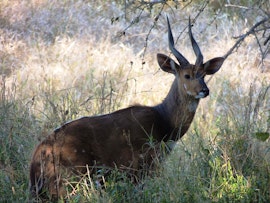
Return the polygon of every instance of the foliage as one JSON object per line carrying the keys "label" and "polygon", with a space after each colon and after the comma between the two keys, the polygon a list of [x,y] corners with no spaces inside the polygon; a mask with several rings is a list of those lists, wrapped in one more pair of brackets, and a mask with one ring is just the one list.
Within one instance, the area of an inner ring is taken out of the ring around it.
{"label": "foliage", "polygon": [[230,55],[217,75],[209,79],[210,97],[202,100],[191,128],[182,140],[178,142],[171,155],[163,162],[155,173],[145,178],[140,184],[133,185],[127,175],[115,169],[105,181],[104,187],[100,187],[88,174],[78,180],[71,178],[68,182],[69,202],[270,202],[270,150],[269,146],[270,118],[269,49],[269,19],[252,31],[249,36],[244,34],[262,18],[267,17],[269,1],[236,1],[233,5],[220,1],[118,1],[113,2],[97,1],[16,0],[0,2],[0,80],[0,202],[26,202],[30,200],[28,189],[29,164],[32,152],[37,144],[56,127],[68,121],[82,116],[108,113],[135,103],[150,105],[162,101],[171,83],[171,77],[158,70],[154,55],[161,51],[168,54],[165,15],[171,18],[173,31],[178,39],[177,46],[188,59],[193,57],[185,32],[188,16],[195,20],[193,32],[207,58],[224,54],[236,43],[232,36],[245,36],[238,47]]}

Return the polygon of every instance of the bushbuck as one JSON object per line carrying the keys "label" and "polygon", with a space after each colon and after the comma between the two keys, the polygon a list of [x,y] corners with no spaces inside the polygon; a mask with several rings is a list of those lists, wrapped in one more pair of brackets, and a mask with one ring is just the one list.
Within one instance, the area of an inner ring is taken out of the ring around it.
{"label": "bushbuck", "polygon": [[178,63],[168,56],[158,53],[157,60],[160,67],[163,71],[174,74],[175,78],[167,95],[161,103],[155,106],[147,106],[137,105],[122,109],[109,114],[80,118],[67,123],[57,129],[38,145],[33,154],[30,169],[30,188],[33,195],[40,195],[43,191],[47,191],[50,197],[60,197],[66,195],[64,180],[65,175],[77,174],[83,174],[88,169],[92,175],[97,172],[96,168],[115,168],[133,173],[135,177],[142,171],[149,171],[153,170],[155,160],[160,158],[161,154],[161,143],[175,142],[185,134],[190,126],[194,116],[200,99],[209,96],[209,90],[204,80],[205,75],[211,75],[217,72],[224,62],[224,58],[220,57],[214,58],[203,64],[203,56],[197,43],[192,35],[190,19],[189,22],[189,35],[196,58],[195,65],[191,64],[175,47],[170,25],[167,17],[169,48],[178,62]]}

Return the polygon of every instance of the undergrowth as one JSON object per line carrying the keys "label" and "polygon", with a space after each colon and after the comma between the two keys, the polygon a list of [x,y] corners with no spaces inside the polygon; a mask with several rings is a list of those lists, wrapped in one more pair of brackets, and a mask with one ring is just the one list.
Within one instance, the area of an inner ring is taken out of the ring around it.
{"label": "undergrowth", "polygon": [[[171,77],[158,70],[155,55],[159,52],[168,53],[167,44],[166,25],[161,24],[154,28],[149,38],[148,50],[142,63],[141,56],[146,36],[145,29],[150,27],[151,21],[147,21],[140,30],[131,29],[123,39],[116,34],[127,24],[116,23],[111,27],[111,16],[124,15],[122,7],[100,1],[94,3],[90,1],[65,1],[60,4],[55,1],[25,1],[0,2],[1,41],[0,80],[1,85],[0,102],[0,202],[26,202],[31,200],[28,187],[29,177],[29,165],[32,153],[36,145],[55,128],[66,122],[80,117],[108,113],[135,103],[149,105],[162,101],[171,84]],[[67,180],[68,202],[250,202],[270,202],[270,152],[269,141],[270,119],[270,95],[269,72],[262,73],[254,67],[259,56],[257,48],[249,43],[250,54],[244,49],[239,48],[237,53],[228,58],[221,70],[208,84],[211,91],[209,97],[202,100],[191,127],[186,135],[176,144],[175,148],[165,161],[160,163],[156,172],[136,185],[131,182],[127,175],[116,169],[112,171],[102,187],[86,173],[83,178]],[[242,20],[235,22],[224,14],[219,17],[217,25],[209,28],[203,33],[197,34],[203,29],[193,26],[195,36],[207,58],[224,54],[224,50],[232,44],[230,32],[238,34],[244,29]],[[190,44],[181,38],[177,44],[188,58],[192,57]],[[176,13],[171,17],[179,20],[173,22],[173,31],[178,31],[186,13]],[[210,15],[206,13],[197,21],[200,26],[207,24]]]}

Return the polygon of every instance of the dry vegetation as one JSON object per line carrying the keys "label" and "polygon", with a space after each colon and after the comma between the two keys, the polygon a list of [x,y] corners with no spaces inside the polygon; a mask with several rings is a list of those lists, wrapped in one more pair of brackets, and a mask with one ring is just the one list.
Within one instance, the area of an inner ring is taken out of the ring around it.
{"label": "dry vegetation", "polygon": [[[16,0],[2,0],[0,4],[0,137],[0,202],[22,202],[29,200],[28,187],[28,169],[32,151],[39,141],[56,127],[67,121],[86,115],[93,115],[110,112],[136,103],[151,105],[160,102],[166,95],[172,81],[171,76],[159,70],[156,60],[157,52],[168,54],[167,33],[165,14],[171,19],[173,32],[179,37],[177,47],[191,62],[195,59],[187,34],[187,16],[195,17],[200,7],[199,3],[176,9],[168,6],[164,8],[158,21],[154,21],[154,17],[160,12],[158,4],[148,11],[144,10],[138,21],[132,21],[138,13],[128,10],[120,3],[98,1]],[[155,176],[145,180],[143,186],[134,186],[116,171],[107,182],[105,190],[96,187],[88,176],[73,189],[69,198],[71,202],[225,202],[270,202],[270,149],[269,144],[270,122],[270,62],[269,54],[261,65],[261,51],[253,36],[248,36],[236,52],[228,57],[219,73],[209,80],[210,96],[202,100],[195,119],[189,131],[177,145],[172,154],[162,166]],[[250,20],[264,17],[250,11],[247,19],[229,12],[220,12],[216,17],[211,9],[205,9],[196,21],[193,31],[206,60],[213,57],[225,55],[235,42],[233,37],[243,34],[254,22]],[[114,181],[120,177],[121,181]]]}

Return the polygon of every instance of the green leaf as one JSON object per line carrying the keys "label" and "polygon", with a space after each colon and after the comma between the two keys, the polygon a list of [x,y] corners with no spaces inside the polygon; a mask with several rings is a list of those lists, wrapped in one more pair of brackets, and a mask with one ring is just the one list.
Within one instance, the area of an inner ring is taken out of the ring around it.
{"label": "green leaf", "polygon": [[269,138],[270,134],[267,132],[257,132],[256,134],[255,132],[255,137],[261,141],[265,141]]}

